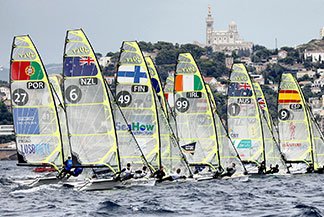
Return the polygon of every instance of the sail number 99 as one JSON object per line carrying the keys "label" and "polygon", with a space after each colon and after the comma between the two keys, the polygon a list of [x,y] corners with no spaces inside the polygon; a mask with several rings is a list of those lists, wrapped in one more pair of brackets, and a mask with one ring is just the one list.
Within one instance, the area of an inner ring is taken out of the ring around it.
{"label": "sail number 99", "polygon": [[182,113],[187,111],[189,108],[189,101],[185,98],[180,98],[176,100],[176,108],[179,112],[183,112]]}
{"label": "sail number 99", "polygon": [[117,97],[117,104],[122,107],[126,107],[130,105],[132,101],[132,97],[130,93],[127,91],[122,91],[118,93],[116,97]]}

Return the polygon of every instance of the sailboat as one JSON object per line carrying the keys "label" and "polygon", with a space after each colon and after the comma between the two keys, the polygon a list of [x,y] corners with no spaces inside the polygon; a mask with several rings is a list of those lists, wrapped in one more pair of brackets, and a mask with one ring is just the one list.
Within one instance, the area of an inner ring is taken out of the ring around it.
{"label": "sailboat", "polygon": [[[176,125],[178,132],[179,142],[186,156],[190,166],[194,167],[195,179],[202,180],[211,179],[217,171],[223,171],[222,161],[226,165],[225,161],[221,158],[220,149],[221,151],[220,142],[221,138],[219,137],[210,98],[199,70],[191,54],[189,53],[181,53],[178,57],[178,63],[176,67],[175,80],[175,86],[174,90],[175,96],[175,110]],[[236,158],[233,162],[230,158],[231,163],[236,162]]]}
{"label": "sailboat", "polygon": [[[81,167],[97,168],[102,167],[107,169],[108,178],[96,179],[91,179],[81,186],[78,186],[80,190],[104,190],[113,188],[121,183],[113,178],[122,172],[122,167],[126,167],[125,160],[130,158],[129,156],[120,154],[128,149],[133,150],[136,143],[126,144],[125,136],[118,137],[117,128],[121,128],[121,131],[128,131],[127,125],[122,122],[118,124],[113,113],[113,108],[112,103],[114,100],[108,86],[103,77],[97,60],[93,50],[82,29],[68,31],[65,42],[63,71],[64,83],[64,101],[66,110],[71,152],[74,166]],[[141,161],[143,157],[139,155],[136,160],[141,162],[141,166],[145,165],[145,161]],[[123,134],[120,131],[119,135]]]}
{"label": "sailboat", "polygon": [[170,140],[170,131],[163,107],[156,93],[155,93],[148,67],[143,55],[136,41],[125,41],[122,45],[117,73],[116,96],[117,102],[121,109],[126,119],[129,124],[129,128],[133,133],[147,161],[153,171],[164,169],[167,175],[177,168],[181,168],[181,172],[184,174],[188,173],[188,169],[186,168],[181,156],[175,157],[175,155],[171,156],[167,153],[174,152],[178,148],[175,143]]}
{"label": "sailboat", "polygon": [[278,164],[279,168],[279,171],[285,171],[285,165],[281,159],[280,153],[269,124],[264,115],[263,115],[259,106],[253,85],[245,67],[243,64],[233,64],[230,77],[230,83],[228,89],[228,128],[229,134],[239,154],[249,173],[254,174],[258,173],[261,174],[267,173],[274,165]]}
{"label": "sailboat", "polygon": [[177,169],[181,171],[178,175],[185,177],[192,177],[192,173],[189,167],[187,160],[182,151],[175,134],[169,122],[167,107],[167,103],[165,99],[160,79],[153,61],[150,57],[144,57],[147,64],[150,78],[154,92],[154,96],[157,107],[158,124],[160,131],[159,135],[161,143],[160,149],[161,155],[161,161],[167,175],[176,174]]}
{"label": "sailboat", "polygon": [[289,166],[289,171],[292,173],[302,173],[315,171],[316,172],[322,172],[324,163],[324,138],[306,102],[300,87],[292,74],[288,73],[282,75],[279,87],[278,104],[279,134],[281,150]]}
{"label": "sailboat", "polygon": [[[53,91],[50,85],[44,66],[38,53],[29,35],[15,36],[12,44],[10,78],[12,101],[13,115],[15,131],[18,161],[18,166],[30,166],[34,167],[41,166],[49,166],[58,170],[62,165],[65,158],[63,150],[62,134],[57,109],[53,95]],[[44,184],[57,183],[58,181],[54,175],[49,177],[42,177],[31,181],[21,182],[30,186]]]}
{"label": "sailboat", "polygon": [[266,171],[270,174],[272,168],[277,166],[279,170],[275,175],[282,175],[287,174],[288,171],[283,155],[280,150],[277,130],[274,126],[268,107],[267,102],[264,95],[261,87],[259,83],[253,82],[253,86],[255,93],[256,99],[259,106],[259,111],[261,118],[263,134],[264,145],[265,151],[266,165],[266,169],[271,169]]}
{"label": "sailboat", "polygon": [[231,166],[233,162],[234,163],[236,164],[236,171],[234,175],[230,177],[223,177],[226,178],[240,178],[245,176],[247,172],[233,143],[230,138],[222,121],[219,114],[218,114],[215,100],[210,87],[208,84],[205,84],[209,99],[211,103],[212,111],[215,124],[217,131],[217,141],[219,145],[220,165],[221,163],[222,168],[226,168]]}

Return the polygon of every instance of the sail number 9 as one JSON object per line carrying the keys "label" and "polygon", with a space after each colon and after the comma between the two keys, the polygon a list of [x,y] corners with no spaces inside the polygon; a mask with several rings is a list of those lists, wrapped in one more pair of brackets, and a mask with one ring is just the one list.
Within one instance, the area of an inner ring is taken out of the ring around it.
{"label": "sail number 9", "polygon": [[189,108],[189,101],[185,98],[180,98],[176,100],[176,108],[179,112],[183,112],[182,113],[187,111]]}
{"label": "sail number 9", "polygon": [[286,109],[281,109],[279,112],[279,119],[282,120],[288,120],[290,116],[290,112]]}
{"label": "sail number 9", "polygon": [[13,102],[19,106],[23,106],[24,105],[28,102],[29,98],[28,93],[23,89],[19,89],[21,88],[14,90],[13,93]]}
{"label": "sail number 9", "polygon": [[126,107],[130,105],[132,101],[132,97],[130,93],[127,91],[122,91],[118,93],[116,97],[117,97],[117,104],[122,107]]}
{"label": "sail number 9", "polygon": [[66,91],[66,95],[65,96],[67,100],[71,103],[77,103],[81,100],[82,96],[82,94],[81,90],[78,86],[74,85],[70,85],[72,86],[67,87]]}

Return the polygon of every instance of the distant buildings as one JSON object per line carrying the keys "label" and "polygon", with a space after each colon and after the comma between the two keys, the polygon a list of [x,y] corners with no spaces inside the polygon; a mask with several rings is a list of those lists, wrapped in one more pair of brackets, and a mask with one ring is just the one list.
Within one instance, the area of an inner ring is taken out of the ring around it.
{"label": "distant buildings", "polygon": [[324,35],[324,27],[322,27],[320,31],[320,39],[323,39]]}
{"label": "distant buildings", "polygon": [[304,54],[304,58],[305,60],[309,59],[312,62],[323,62],[324,60],[324,50],[305,50]]}
{"label": "distant buildings", "polygon": [[212,47],[214,51],[220,51],[232,53],[230,52],[240,50],[252,52],[253,43],[251,42],[247,42],[240,38],[235,22],[230,22],[228,30],[224,30],[220,31],[213,28],[214,20],[211,13],[211,8],[209,5],[208,10],[208,14],[206,20],[206,45]]}
{"label": "distant buildings", "polygon": [[0,89],[0,99],[3,101],[7,100],[11,100],[10,89],[9,87],[5,86],[1,86]]}

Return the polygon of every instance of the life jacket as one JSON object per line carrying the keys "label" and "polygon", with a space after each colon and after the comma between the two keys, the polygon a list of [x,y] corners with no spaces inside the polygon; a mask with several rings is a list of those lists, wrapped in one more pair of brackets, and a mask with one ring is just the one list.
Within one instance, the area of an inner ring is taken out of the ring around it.
{"label": "life jacket", "polygon": [[64,165],[65,170],[70,171],[72,167],[73,163],[71,158],[70,160],[66,160],[64,164],[65,166]]}

